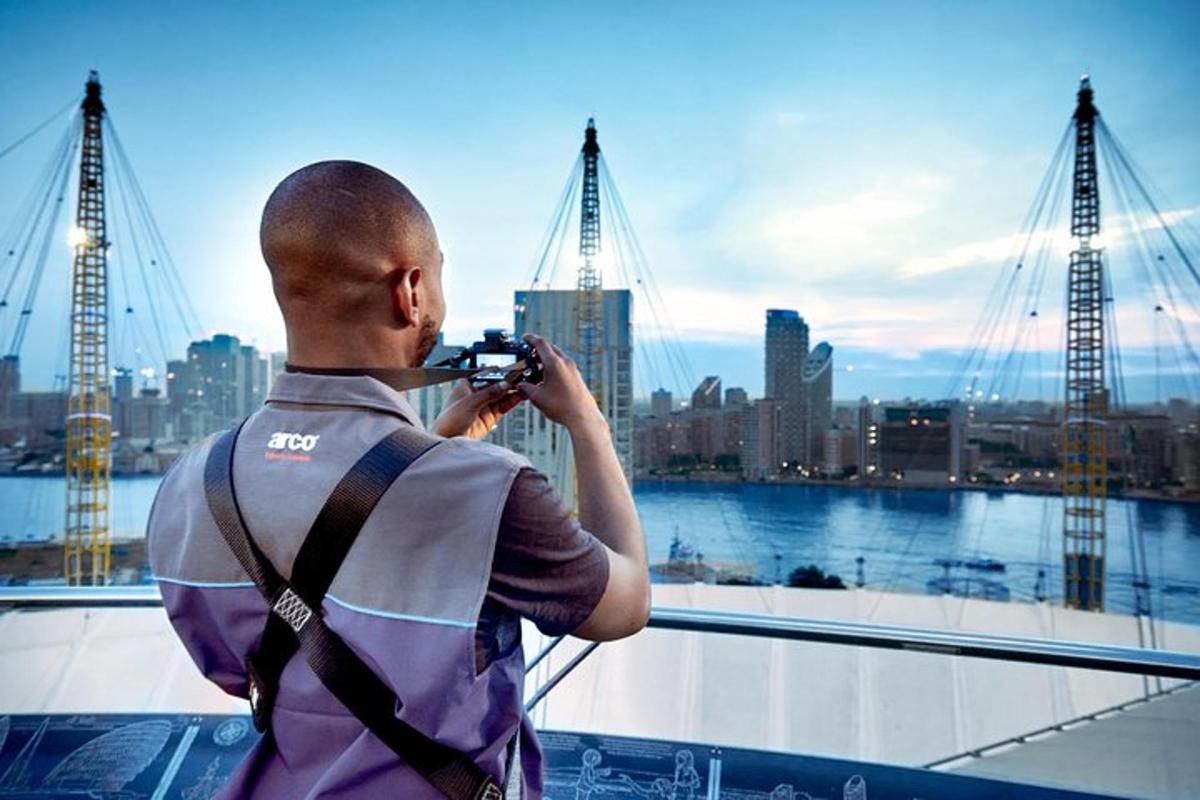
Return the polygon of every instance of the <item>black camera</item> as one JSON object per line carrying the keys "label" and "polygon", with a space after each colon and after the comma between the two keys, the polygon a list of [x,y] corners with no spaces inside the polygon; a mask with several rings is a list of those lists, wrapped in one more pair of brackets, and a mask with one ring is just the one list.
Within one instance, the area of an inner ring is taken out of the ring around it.
{"label": "black camera", "polygon": [[469,378],[476,387],[506,381],[514,385],[521,382],[536,384],[541,382],[544,375],[543,366],[534,348],[525,341],[513,338],[504,329],[486,329],[482,340],[462,349],[455,355],[436,365],[459,369],[480,370]]}

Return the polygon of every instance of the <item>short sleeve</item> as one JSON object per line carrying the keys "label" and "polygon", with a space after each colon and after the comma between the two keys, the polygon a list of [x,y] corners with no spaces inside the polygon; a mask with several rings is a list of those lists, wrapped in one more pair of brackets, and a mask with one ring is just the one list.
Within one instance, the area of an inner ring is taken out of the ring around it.
{"label": "short sleeve", "polygon": [[596,537],[581,527],[543,473],[525,467],[515,477],[501,518],[488,594],[490,600],[534,622],[542,633],[552,636],[570,633],[587,619],[600,601],[608,582],[609,568],[606,548]]}

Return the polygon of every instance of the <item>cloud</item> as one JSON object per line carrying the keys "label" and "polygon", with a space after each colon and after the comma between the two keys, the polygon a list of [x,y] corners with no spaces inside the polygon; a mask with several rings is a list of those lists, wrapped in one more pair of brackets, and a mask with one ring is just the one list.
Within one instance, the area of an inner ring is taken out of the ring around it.
{"label": "cloud", "polygon": [[933,255],[908,258],[901,263],[898,274],[906,279],[938,273],[944,271],[983,264],[992,264],[1010,259],[1019,249],[1025,237],[1015,234],[955,245],[944,251]]}
{"label": "cloud", "polygon": [[848,199],[808,208],[784,209],[768,216],[759,230],[762,237],[785,253],[800,255],[831,246],[845,248],[863,235],[863,231],[919,216],[929,210],[929,205],[910,194],[876,189],[861,193]]}
{"label": "cloud", "polygon": [[[901,277],[911,278],[975,266],[1015,262],[1028,238],[1028,233],[1015,233],[1008,235],[989,238],[953,245],[935,254],[908,258],[901,263],[899,270]],[[1106,217],[1101,234],[1093,240],[1094,246],[1104,249],[1123,247],[1137,231],[1148,233],[1162,230],[1163,226],[1152,214],[1116,214]],[[1077,244],[1064,223],[1049,235],[1034,236],[1029,242],[1029,253],[1036,253],[1046,246],[1050,246],[1050,256],[1064,261]],[[1163,221],[1169,226],[1200,215],[1200,206],[1167,211],[1162,214]]]}
{"label": "cloud", "polygon": [[972,323],[971,310],[956,304],[931,304],[921,296],[897,297],[885,288],[879,292],[844,292],[833,295],[813,292],[801,302],[790,302],[778,292],[756,291],[729,293],[718,288],[692,285],[665,287],[663,299],[674,330],[656,322],[642,296],[635,297],[635,322],[638,338],[671,338],[706,343],[761,342],[764,335],[766,308],[797,308],[810,326],[810,338],[813,343],[827,339],[835,348],[848,347],[889,352],[893,357],[905,360],[916,358],[921,351],[946,347],[947,342],[964,341]]}
{"label": "cloud", "polygon": [[893,275],[899,254],[907,253],[929,233],[936,233],[936,221],[951,178],[930,172],[906,171],[878,175],[838,196],[825,192],[814,198],[802,174],[790,180],[779,174],[729,198],[717,219],[712,236],[717,252],[751,265],[758,281],[785,281],[803,289],[828,280],[845,285],[849,276],[870,273],[882,278]]}

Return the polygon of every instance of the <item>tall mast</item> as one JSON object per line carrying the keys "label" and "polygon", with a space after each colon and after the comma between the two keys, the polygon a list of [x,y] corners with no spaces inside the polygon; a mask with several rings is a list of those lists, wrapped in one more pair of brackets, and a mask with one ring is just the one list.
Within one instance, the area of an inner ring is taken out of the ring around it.
{"label": "tall mast", "polygon": [[65,577],[69,585],[101,585],[107,582],[110,561],[109,516],[111,453],[111,425],[108,364],[108,284],[106,258],[108,243],[105,223],[102,124],[105,111],[97,72],[90,72],[82,105],[83,116],[82,143],[76,221],[70,240],[74,248],[71,303],[71,343],[68,406],[66,425],[66,507],[64,559]]}
{"label": "tall mast", "polygon": [[1096,110],[1088,76],[1082,77],[1074,119],[1076,137],[1071,230],[1077,248],[1070,254],[1066,350],[1066,392],[1064,412],[1064,441],[1061,472],[1064,515],[1064,602],[1067,607],[1104,611],[1107,472],[1106,422],[1108,399],[1105,382],[1103,269],[1101,251],[1092,249],[1091,239],[1100,229],[1095,133]]}
{"label": "tall mast", "polygon": [[581,374],[603,411],[602,371],[603,335],[603,301],[601,276],[595,262],[600,249],[600,205],[598,164],[600,153],[594,120],[589,118],[585,133],[585,142],[582,149],[583,163],[583,177],[581,201],[580,254],[582,258],[577,284],[577,356]]}

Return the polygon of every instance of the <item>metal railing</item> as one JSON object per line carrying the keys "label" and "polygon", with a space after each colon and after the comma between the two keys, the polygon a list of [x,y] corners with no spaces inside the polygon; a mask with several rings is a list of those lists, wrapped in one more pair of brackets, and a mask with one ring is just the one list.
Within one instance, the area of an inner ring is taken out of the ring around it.
{"label": "metal railing", "polygon": [[[1200,680],[1200,655],[1175,651],[1141,649],[1122,646],[841,621],[819,620],[732,612],[656,607],[651,612],[648,628],[824,643],[1087,669],[1186,680]],[[157,586],[131,586],[123,587],[0,587],[0,609],[33,609],[79,607],[154,607],[162,604]],[[546,692],[595,649],[598,643],[592,643],[549,679]],[[540,662],[562,639],[556,639],[530,661],[530,668]]]}
{"label": "metal railing", "polygon": [[118,607],[157,607],[163,604],[157,585],[138,585],[133,586],[73,587],[60,586],[14,587],[0,587],[0,610],[12,610],[30,608],[68,608],[91,607],[109,608]]}

